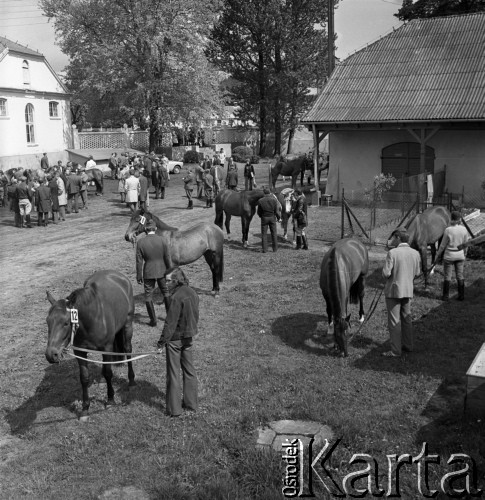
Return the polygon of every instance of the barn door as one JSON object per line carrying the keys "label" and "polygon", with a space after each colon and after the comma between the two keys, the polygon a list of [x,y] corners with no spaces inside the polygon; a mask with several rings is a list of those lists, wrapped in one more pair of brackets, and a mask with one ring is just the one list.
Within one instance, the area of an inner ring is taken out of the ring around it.
{"label": "barn door", "polygon": [[[381,170],[383,174],[392,174],[398,181],[402,177],[408,177],[420,174],[420,144],[416,142],[403,142],[394,144],[382,149],[382,153],[381,157],[382,163]],[[434,148],[426,146],[426,156],[425,160],[426,172],[432,174],[434,173],[434,163],[435,155]]]}

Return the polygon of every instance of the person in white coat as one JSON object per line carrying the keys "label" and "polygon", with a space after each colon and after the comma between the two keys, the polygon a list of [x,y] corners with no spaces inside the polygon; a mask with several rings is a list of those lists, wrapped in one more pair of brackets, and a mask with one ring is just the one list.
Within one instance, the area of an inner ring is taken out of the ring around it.
{"label": "person in white coat", "polygon": [[126,198],[126,202],[132,213],[136,212],[136,208],[138,203],[138,199],[141,187],[140,184],[139,179],[134,175],[135,171],[132,167],[130,170],[130,176],[126,180],[125,184]]}

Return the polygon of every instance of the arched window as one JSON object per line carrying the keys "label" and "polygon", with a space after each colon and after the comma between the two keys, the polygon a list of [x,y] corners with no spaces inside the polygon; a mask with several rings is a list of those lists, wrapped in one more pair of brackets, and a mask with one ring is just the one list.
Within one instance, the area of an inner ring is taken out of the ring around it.
{"label": "arched window", "polygon": [[30,76],[29,65],[28,61],[24,60],[22,64],[23,74],[23,83],[27,85],[30,85]]}
{"label": "arched window", "polygon": [[33,105],[29,103],[25,106],[25,111],[26,133],[27,143],[35,143],[34,122],[34,109]]}
{"label": "arched window", "polygon": [[7,116],[8,112],[7,105],[7,100],[3,98],[0,98],[0,116]]}
{"label": "arched window", "polygon": [[58,102],[52,101],[50,101],[49,104],[49,116],[52,118],[57,118],[58,116]]}

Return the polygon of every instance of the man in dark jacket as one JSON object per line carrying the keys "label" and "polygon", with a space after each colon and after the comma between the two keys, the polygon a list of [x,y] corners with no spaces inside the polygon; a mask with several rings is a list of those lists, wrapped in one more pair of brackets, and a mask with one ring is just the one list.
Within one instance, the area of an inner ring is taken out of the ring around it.
{"label": "man in dark jacket", "polygon": [[145,301],[148,314],[150,319],[149,326],[156,326],[157,322],[153,300],[153,294],[157,284],[162,294],[166,311],[168,311],[169,305],[169,295],[165,280],[163,277],[166,271],[170,266],[170,260],[163,240],[160,236],[155,234],[157,228],[155,221],[151,220],[147,222],[145,229],[147,236],[137,242],[136,255],[136,271],[138,284],[144,284]]}
{"label": "man in dark jacket", "polygon": [[116,176],[116,172],[118,168],[118,162],[117,153],[113,151],[110,158],[108,167],[110,168],[111,172],[111,179],[115,181]]}
{"label": "man in dark jacket", "polygon": [[27,180],[25,176],[20,176],[20,182],[16,185],[15,196],[18,202],[20,217],[20,227],[24,228],[24,216],[25,218],[27,228],[32,228],[30,215],[32,208],[32,203],[33,193],[27,184]]}
{"label": "man in dark jacket", "polygon": [[66,188],[68,197],[67,213],[71,213],[72,209],[72,204],[74,201],[74,212],[78,214],[78,202],[81,189],[82,185],[82,180],[81,176],[76,173],[78,165],[73,163],[73,172],[67,176],[67,184]]}
{"label": "man in dark jacket", "polygon": [[205,171],[203,167],[203,165],[206,163],[202,160],[201,164],[195,166],[194,168],[194,172],[196,180],[197,190],[197,199],[201,199],[203,195],[204,181],[203,176]]}
{"label": "man in dark jacket", "polygon": [[236,170],[232,168],[227,172],[226,181],[226,186],[227,188],[232,190],[236,190],[238,183],[238,175]]}
{"label": "man in dark jacket", "polygon": [[193,187],[195,180],[195,176],[191,168],[190,167],[187,176],[183,178],[186,195],[188,200],[188,204],[187,208],[189,209],[193,209],[193,202],[192,197]]}
{"label": "man in dark jacket", "polygon": [[[162,333],[157,345],[159,351],[166,347],[166,408],[167,414],[173,417],[181,416],[182,408],[191,411],[196,411],[198,406],[197,377],[193,362],[193,339],[197,334],[197,327],[199,316],[199,299],[197,293],[189,286],[189,282],[183,271],[178,268],[171,268],[165,274],[168,288],[171,295],[170,306]],[[183,392],[183,402],[180,396]],[[183,374],[183,379],[181,379],[181,370]]]}
{"label": "man in dark jacket", "polygon": [[273,253],[277,251],[277,236],[276,221],[281,218],[281,209],[275,196],[271,194],[270,190],[267,188],[263,188],[264,195],[258,202],[258,207],[257,211],[258,215],[261,219],[262,245],[263,254],[267,252],[267,232],[269,227],[271,233]]}

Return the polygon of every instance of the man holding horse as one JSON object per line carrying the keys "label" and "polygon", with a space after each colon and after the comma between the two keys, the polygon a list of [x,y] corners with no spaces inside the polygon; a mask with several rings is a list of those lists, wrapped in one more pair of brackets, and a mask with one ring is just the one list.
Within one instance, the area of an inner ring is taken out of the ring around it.
{"label": "man holding horse", "polygon": [[413,349],[413,329],[411,313],[411,300],[413,296],[414,278],[421,274],[421,258],[419,252],[409,246],[409,233],[404,229],[398,229],[394,232],[389,246],[395,247],[388,252],[383,270],[383,275],[387,280],[384,290],[388,315],[388,325],[390,337],[391,350],[382,354],[389,357],[400,357],[403,350],[410,353]]}
{"label": "man holding horse", "polygon": [[[166,412],[172,417],[180,417],[183,408],[190,411],[196,411],[198,407],[197,377],[193,362],[193,339],[197,334],[199,314],[199,299],[197,294],[189,285],[189,281],[181,269],[177,267],[168,270],[164,275],[171,298],[170,306],[162,333],[157,345],[159,351],[166,347]],[[183,392],[183,400],[179,397]],[[184,375],[181,380],[181,371]]]}
{"label": "man holding horse", "polygon": [[147,236],[137,243],[136,256],[136,264],[137,282],[144,285],[145,301],[147,311],[150,319],[149,326],[153,327],[157,325],[157,320],[153,300],[153,293],[157,284],[162,294],[166,311],[169,309],[169,295],[165,280],[163,276],[170,264],[166,256],[168,255],[162,237],[155,234],[157,227],[155,221],[151,220],[147,222],[145,229]]}
{"label": "man holding horse", "polygon": [[278,202],[275,196],[271,193],[269,189],[265,187],[263,190],[264,195],[258,202],[258,206],[257,211],[258,215],[261,219],[262,247],[262,252],[267,253],[267,233],[269,227],[272,239],[273,252],[277,252],[277,234],[276,221],[280,219]]}

